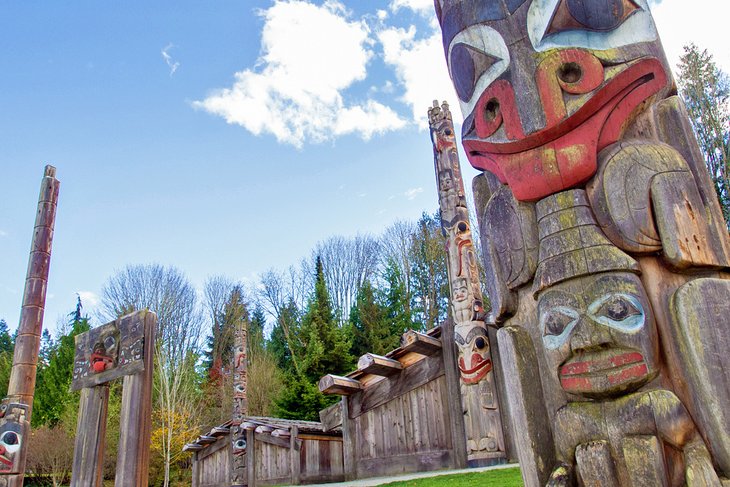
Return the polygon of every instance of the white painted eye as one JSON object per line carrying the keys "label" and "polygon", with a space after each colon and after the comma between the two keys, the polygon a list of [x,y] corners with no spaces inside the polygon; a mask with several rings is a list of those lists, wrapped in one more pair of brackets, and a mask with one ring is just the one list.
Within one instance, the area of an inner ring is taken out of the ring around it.
{"label": "white painted eye", "polygon": [[450,73],[459,97],[462,113],[465,118],[473,111],[481,93],[503,73],[508,69],[510,61],[509,51],[503,38],[495,29],[484,25],[473,25],[458,33],[450,43],[447,57]]}
{"label": "white painted eye", "polygon": [[591,318],[600,323],[625,333],[635,333],[641,329],[645,322],[645,313],[642,305],[636,297],[628,294],[620,293],[612,293],[601,297],[593,302],[588,308],[588,313]]}
{"label": "white painted eye", "polygon": [[6,431],[0,435],[0,443],[5,447],[6,451],[10,453],[14,453],[18,451],[20,447],[20,443],[21,439],[20,435],[13,431]]}
{"label": "white painted eye", "polygon": [[555,350],[565,343],[579,320],[579,316],[578,312],[571,308],[564,306],[558,306],[547,309],[540,317],[540,324],[543,335],[543,341],[547,349]]}
{"label": "white painted eye", "polygon": [[[529,9],[527,19],[527,28],[529,37],[534,49],[539,52],[561,47],[576,47],[597,50],[606,50],[644,42],[657,41],[658,35],[649,11],[647,0],[631,0],[629,4],[621,3],[624,11],[619,21],[610,24],[607,19],[605,23],[598,22],[592,29],[589,21],[578,14],[574,25],[564,26],[555,24],[560,16],[556,14],[560,8],[565,9],[568,2],[564,0],[534,0]],[[634,10],[629,9],[631,4],[638,8]]]}

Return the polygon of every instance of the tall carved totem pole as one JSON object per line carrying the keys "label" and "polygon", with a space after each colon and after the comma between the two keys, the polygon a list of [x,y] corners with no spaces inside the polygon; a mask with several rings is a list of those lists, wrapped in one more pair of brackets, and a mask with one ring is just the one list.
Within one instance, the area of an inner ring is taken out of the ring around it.
{"label": "tall carved totem pole", "polygon": [[232,487],[246,486],[247,478],[246,473],[247,459],[244,455],[246,451],[246,431],[241,425],[248,412],[247,391],[247,345],[248,323],[247,318],[238,322],[234,332],[234,353],[232,370],[234,391],[233,400],[233,410],[231,430],[232,446]]}
{"label": "tall carved totem pole", "polygon": [[447,260],[450,288],[452,323],[444,326],[453,326],[453,335],[458,351],[458,366],[466,439],[467,459],[471,465],[489,464],[505,458],[505,449],[495,384],[489,336],[484,321],[484,309],[476,255],[472,239],[471,228],[458,156],[451,113],[446,102],[440,108],[435,101],[428,113],[434,152],[434,161],[438,191],[442,231],[446,239]]}
{"label": "tall carved totem pole", "polygon": [[710,180],[664,54],[646,0],[435,0],[447,63],[463,111],[462,142],[471,165],[484,172],[473,181],[491,308],[484,320],[497,327],[509,411],[504,416],[517,449],[526,485],[678,486],[683,485],[730,485],[730,462],[730,239]]}
{"label": "tall carved totem pole", "polygon": [[56,177],[56,168],[47,164],[44,170],[44,176],[42,180],[31,247],[22,305],[7,396],[0,407],[0,487],[22,487],[24,477],[37,368],[44,313],[53,237],[60,184]]}

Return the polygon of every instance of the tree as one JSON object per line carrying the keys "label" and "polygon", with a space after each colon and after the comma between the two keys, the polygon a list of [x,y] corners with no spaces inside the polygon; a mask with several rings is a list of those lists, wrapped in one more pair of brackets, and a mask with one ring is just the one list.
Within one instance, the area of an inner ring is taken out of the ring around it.
{"label": "tree", "polygon": [[250,320],[248,338],[248,385],[247,389],[248,407],[248,414],[255,416],[268,416],[272,414],[276,400],[280,397],[283,386],[282,372],[277,365],[277,359],[272,351],[267,348],[265,344],[264,331],[266,318],[263,309],[260,305],[255,307]]}
{"label": "tree", "polygon": [[412,298],[411,307],[413,320],[425,331],[436,326],[448,316],[448,309],[449,289],[445,245],[445,239],[442,234],[438,213],[432,216],[423,213],[417,224],[417,231],[413,234],[411,243],[412,279]]}
{"label": "tree", "polygon": [[348,238],[340,236],[334,236],[318,243],[313,252],[313,258],[319,256],[322,262],[325,278],[332,303],[340,324],[346,322],[357,293],[363,283],[374,275],[378,265],[379,242],[372,236],[359,234],[354,237]]}
{"label": "tree", "polygon": [[8,325],[4,319],[0,319],[0,353],[9,352],[13,353],[14,349],[14,343],[12,338],[9,332]]}
{"label": "tree", "polygon": [[89,316],[82,316],[79,311],[81,307],[77,305],[76,311],[68,314],[69,318],[67,331],[59,336],[56,342],[47,346],[48,363],[39,368],[34,399],[32,421],[34,427],[41,425],[48,425],[54,428],[60,421],[68,408],[72,408],[77,405],[77,394],[70,391],[73,373],[75,354],[75,336],[90,330]]}
{"label": "tree", "polygon": [[207,341],[207,348],[204,352],[205,359],[204,364],[207,372],[220,375],[222,366],[227,366],[232,358],[233,344],[233,329],[230,322],[226,321],[226,308],[230,303],[233,293],[237,292],[242,298],[243,292],[239,285],[221,275],[207,279],[204,288],[204,306],[207,312],[210,323],[211,331]]}
{"label": "tree", "polygon": [[[163,486],[169,487],[171,464],[183,454],[176,447],[176,440],[180,433],[191,427],[189,415],[196,411],[196,380],[195,365],[198,360],[203,319],[199,308],[195,289],[177,268],[154,265],[130,265],[113,275],[104,285],[102,291],[101,310],[109,320],[134,311],[149,309],[157,314],[157,330],[155,348],[154,393],[155,407],[153,417],[159,422],[153,425],[153,430],[161,430],[160,441],[162,446],[157,450],[162,457],[164,475]],[[185,423],[181,422],[181,418],[185,418]]]}
{"label": "tree", "polygon": [[405,312],[410,318],[411,312],[410,306],[412,299],[412,272],[413,266],[412,245],[413,237],[417,232],[417,225],[410,221],[400,220],[395,222],[385,230],[381,238],[382,260],[386,267],[390,265],[397,267],[399,273],[401,277],[403,286],[405,308]]}
{"label": "tree", "polygon": [[26,469],[37,477],[45,476],[50,479],[54,487],[65,485],[70,476],[73,459],[73,439],[62,426],[51,427],[44,425],[31,431],[28,448]]}
{"label": "tree", "polygon": [[284,393],[277,406],[282,417],[296,419],[315,419],[319,410],[333,402],[319,392],[316,385],[321,377],[328,373],[342,373],[352,366],[352,358],[349,353],[351,342],[347,328],[339,327],[336,322],[328,292],[321,259],[317,257],[315,265],[315,290],[309,301],[306,312],[302,319],[298,335],[298,345],[290,351],[300,365],[298,369],[288,376]]}
{"label": "tree", "polygon": [[707,167],[714,185],[728,228],[730,228],[730,111],[727,100],[730,96],[730,82],[727,75],[717,67],[711,54],[692,43],[684,47],[684,54],[680,57],[678,83],[681,95],[685,102],[690,119]]}
{"label": "tree", "polygon": [[382,355],[397,347],[399,336],[394,336],[387,318],[387,310],[377,301],[376,291],[367,280],[359,290],[355,303],[349,317],[352,329],[353,337],[352,354],[357,357],[369,352]]}

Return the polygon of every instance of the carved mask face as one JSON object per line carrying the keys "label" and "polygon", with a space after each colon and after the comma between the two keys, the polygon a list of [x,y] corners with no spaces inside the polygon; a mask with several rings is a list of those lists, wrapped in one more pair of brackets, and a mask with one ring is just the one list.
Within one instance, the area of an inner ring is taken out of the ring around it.
{"label": "carved mask face", "polygon": [[[488,339],[485,328],[478,326],[473,326],[469,327],[456,327],[455,332],[455,340],[457,344],[459,353],[458,364],[462,381],[467,384],[475,384],[482,380],[492,369],[492,363],[490,357],[490,348]],[[459,332],[463,330],[467,332],[466,336]]]}
{"label": "carved mask face", "polygon": [[460,100],[464,118],[462,138],[467,156],[474,167],[492,172],[503,182],[509,184],[518,200],[535,200],[585,181],[595,173],[597,152],[619,139],[635,109],[651,96],[670,91],[669,71],[646,0],[437,0],[436,7],[442,29],[444,47],[450,74]]}
{"label": "carved mask face", "polygon": [[569,280],[553,286],[540,294],[538,301],[539,322],[546,356],[551,367],[555,371],[563,389],[569,393],[590,398],[612,397],[635,391],[657,375],[657,340],[654,320],[649,302],[640,279],[633,273],[611,272]]}
{"label": "carved mask face", "polygon": [[115,367],[117,363],[120,338],[120,334],[118,329],[110,329],[102,333],[94,344],[92,353],[89,358],[89,364],[91,373],[100,373]]}
{"label": "carved mask face", "polygon": [[20,456],[19,452],[21,448],[23,439],[26,437],[29,431],[29,425],[25,418],[27,413],[27,406],[19,404],[3,401],[2,410],[3,415],[0,419],[0,472],[5,473],[21,473]]}
{"label": "carved mask face", "polygon": [[236,432],[234,432],[232,440],[233,455],[237,456],[246,453],[246,431],[239,427]]}

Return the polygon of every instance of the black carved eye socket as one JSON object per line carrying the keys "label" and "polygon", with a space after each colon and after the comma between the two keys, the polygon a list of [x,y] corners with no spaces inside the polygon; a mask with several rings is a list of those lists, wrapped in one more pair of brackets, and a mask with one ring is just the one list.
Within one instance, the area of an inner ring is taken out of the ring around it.
{"label": "black carved eye socket", "polygon": [[475,344],[476,348],[481,350],[482,349],[486,348],[487,344],[487,342],[485,338],[483,337],[477,337],[475,341]]}
{"label": "black carved eye socket", "polygon": [[547,314],[543,320],[544,328],[544,336],[561,336],[567,327],[576,320],[576,316],[562,311],[558,309],[551,309]]}
{"label": "black carved eye socket", "polygon": [[459,43],[454,46],[450,55],[450,61],[451,73],[455,88],[459,97],[462,101],[467,102],[473,97],[476,83],[483,73],[496,63],[499,59],[480,50],[463,43]]}
{"label": "black carved eye socket", "polygon": [[569,30],[589,30],[606,32],[617,28],[631,15],[641,9],[633,0],[561,0],[546,31],[546,35]]}
{"label": "black carved eye socket", "polygon": [[116,341],[114,337],[113,336],[109,336],[104,339],[104,345],[107,351],[108,350],[113,349],[116,343]]}
{"label": "black carved eye socket", "polygon": [[633,316],[641,315],[641,311],[631,302],[622,296],[618,295],[612,297],[601,306],[596,314],[598,316],[606,317],[615,322],[621,322]]}
{"label": "black carved eye socket", "polygon": [[0,438],[0,443],[4,443],[6,445],[17,445],[19,442],[19,438],[16,432],[8,431],[3,434]]}

